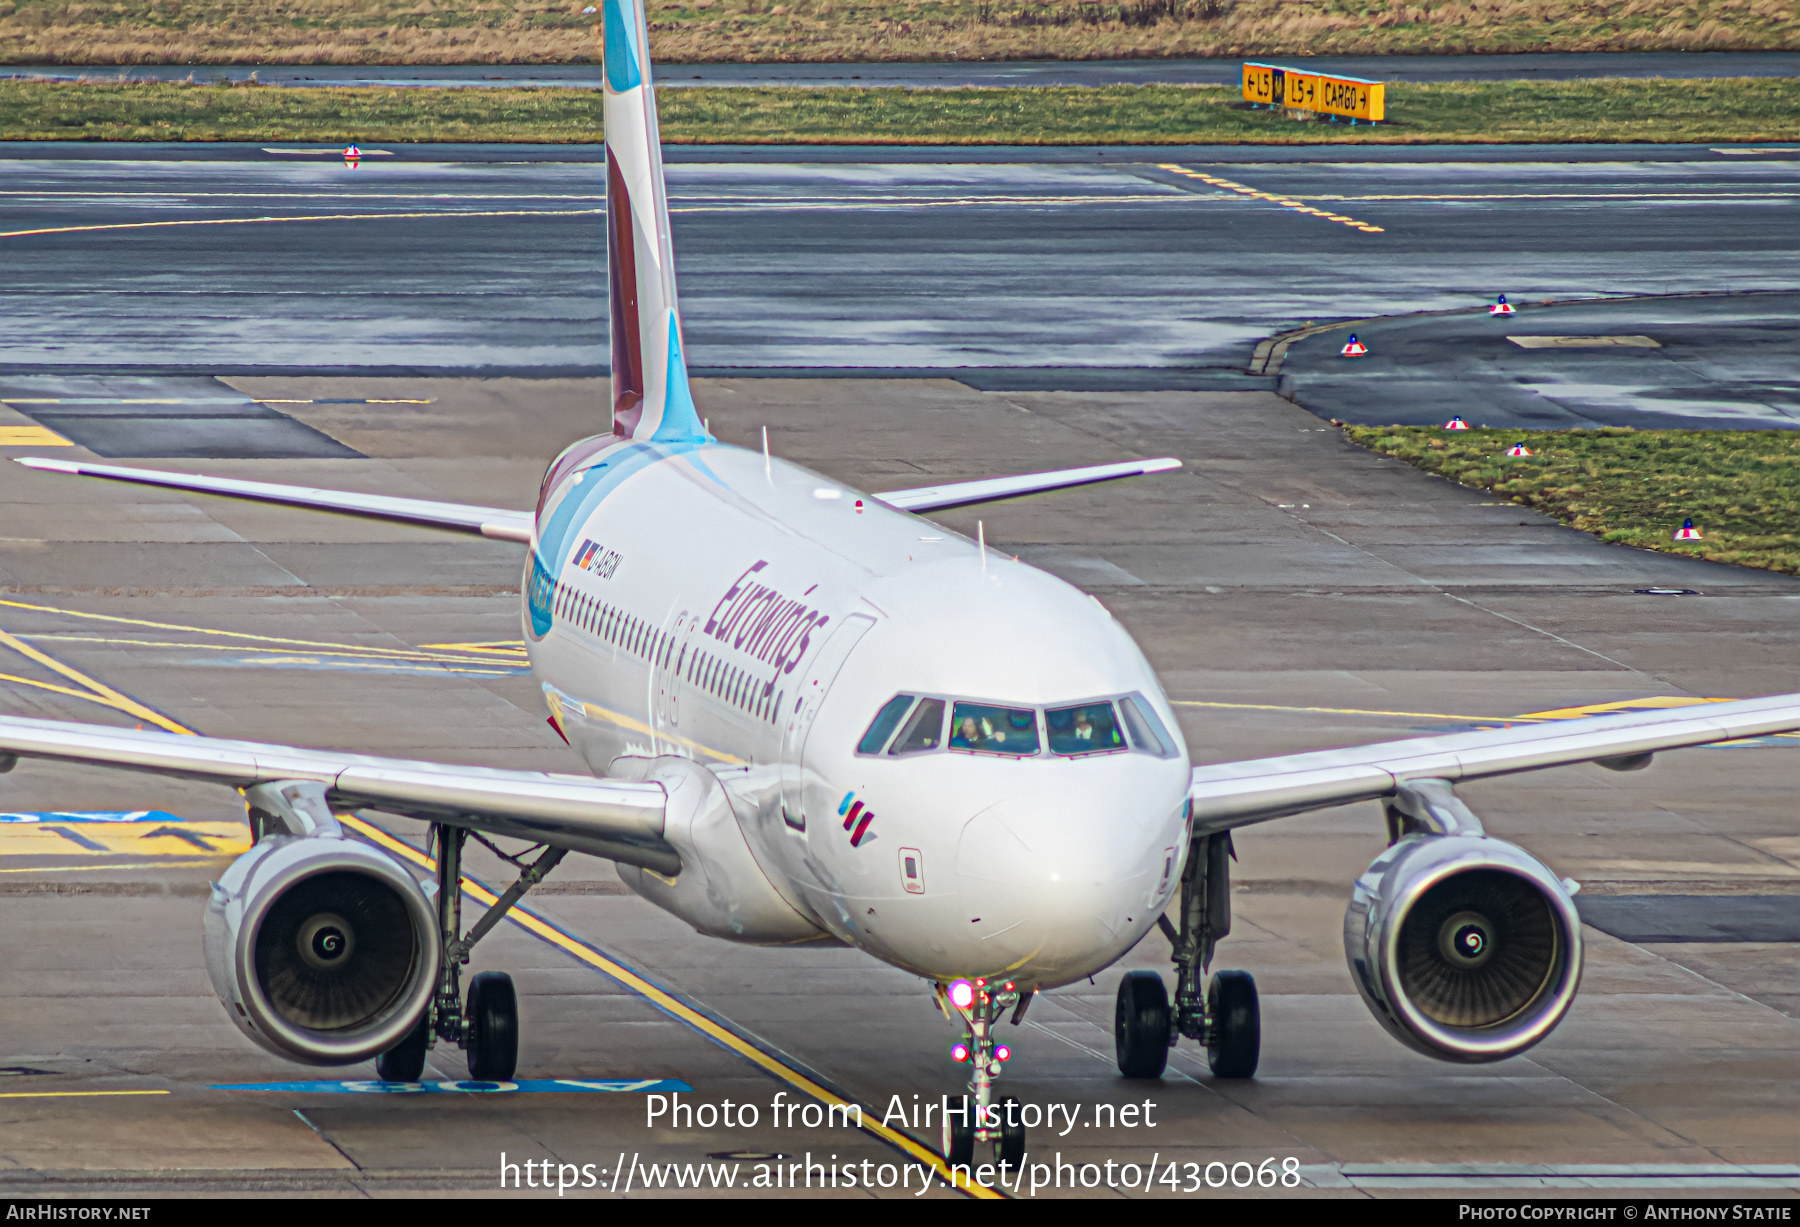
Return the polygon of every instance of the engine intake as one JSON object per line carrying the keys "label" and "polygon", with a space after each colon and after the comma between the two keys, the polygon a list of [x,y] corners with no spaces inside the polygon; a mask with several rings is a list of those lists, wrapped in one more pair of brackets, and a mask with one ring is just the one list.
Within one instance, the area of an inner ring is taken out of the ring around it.
{"label": "engine intake", "polygon": [[440,953],[434,908],[412,875],[381,851],[342,837],[267,835],[230,867],[213,891],[205,919],[207,964],[215,987],[235,1022],[254,1042],[279,1055],[315,1064],[347,1064],[366,1060],[394,1046],[416,1023],[429,1003]]}
{"label": "engine intake", "polygon": [[1372,1012],[1388,1031],[1414,1049],[1440,1059],[1472,1063],[1495,1061],[1521,1053],[1546,1037],[1566,1014],[1578,990],[1581,968],[1580,920],[1568,891],[1552,872],[1518,847],[1480,834],[1415,833],[1401,836],[1356,883],[1344,930],[1346,955],[1358,989]]}

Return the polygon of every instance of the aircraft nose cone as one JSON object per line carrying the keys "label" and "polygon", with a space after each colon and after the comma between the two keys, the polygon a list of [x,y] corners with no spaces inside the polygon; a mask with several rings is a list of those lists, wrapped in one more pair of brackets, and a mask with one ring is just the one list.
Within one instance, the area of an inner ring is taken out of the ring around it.
{"label": "aircraft nose cone", "polygon": [[1126,829],[1102,816],[1002,802],[967,822],[958,847],[957,867],[967,931],[962,945],[972,973],[1016,974],[1054,982],[1091,973],[1131,947],[1153,921],[1156,910],[1150,896],[1160,864],[1146,834]]}

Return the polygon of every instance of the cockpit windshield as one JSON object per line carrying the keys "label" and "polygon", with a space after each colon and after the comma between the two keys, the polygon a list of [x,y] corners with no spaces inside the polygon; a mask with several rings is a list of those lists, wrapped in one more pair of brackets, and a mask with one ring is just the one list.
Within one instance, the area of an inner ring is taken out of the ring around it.
{"label": "cockpit windshield", "polygon": [[943,750],[1024,758],[1044,752],[1069,759],[1108,753],[1135,752],[1166,759],[1179,754],[1176,744],[1149,701],[1139,693],[1043,709],[902,693],[884,703],[856,745],[857,754],[899,756]]}
{"label": "cockpit windshield", "polygon": [[1053,754],[1072,756],[1123,750],[1127,749],[1111,702],[1097,702],[1072,707],[1048,709],[1045,713],[1049,748]]}
{"label": "cockpit windshield", "polygon": [[1013,708],[959,701],[953,708],[950,749],[1021,756],[1036,755],[1039,743],[1036,709],[1030,708]]}
{"label": "cockpit windshield", "polygon": [[925,699],[920,702],[904,725],[888,752],[893,755],[902,755],[937,749],[941,740],[945,703],[940,699]]}

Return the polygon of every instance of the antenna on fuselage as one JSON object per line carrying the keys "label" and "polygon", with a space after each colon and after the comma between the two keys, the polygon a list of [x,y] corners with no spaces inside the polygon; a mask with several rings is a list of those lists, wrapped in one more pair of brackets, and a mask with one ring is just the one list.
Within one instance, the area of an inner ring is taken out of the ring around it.
{"label": "antenna on fuselage", "polygon": [[987,553],[985,545],[985,538],[984,523],[978,520],[978,544],[980,551],[981,562],[984,575],[987,568]]}
{"label": "antenna on fuselage", "polygon": [[761,428],[762,444],[762,450],[765,463],[765,477],[772,481],[772,469],[768,433],[768,429],[765,425]]}

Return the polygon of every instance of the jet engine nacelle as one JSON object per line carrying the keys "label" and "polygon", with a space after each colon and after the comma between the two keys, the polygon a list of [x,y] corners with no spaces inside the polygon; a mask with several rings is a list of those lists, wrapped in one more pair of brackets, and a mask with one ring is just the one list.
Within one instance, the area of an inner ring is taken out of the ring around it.
{"label": "jet engine nacelle", "polygon": [[1443,1060],[1472,1063],[1496,1061],[1523,1052],[1551,1033],[1573,1003],[1581,972],[1580,922],[1569,892],[1552,872],[1518,847],[1480,834],[1415,833],[1402,836],[1357,880],[1344,928],[1346,955],[1359,991],[1376,1018],[1396,1037],[1418,1051]]}
{"label": "jet engine nacelle", "polygon": [[429,1004],[441,955],[434,908],[413,876],[382,851],[328,832],[310,835],[265,835],[215,883],[205,917],[206,962],[215,989],[239,1029],[262,1047],[281,1056],[322,1066],[364,1061],[396,1045],[414,1026]]}

